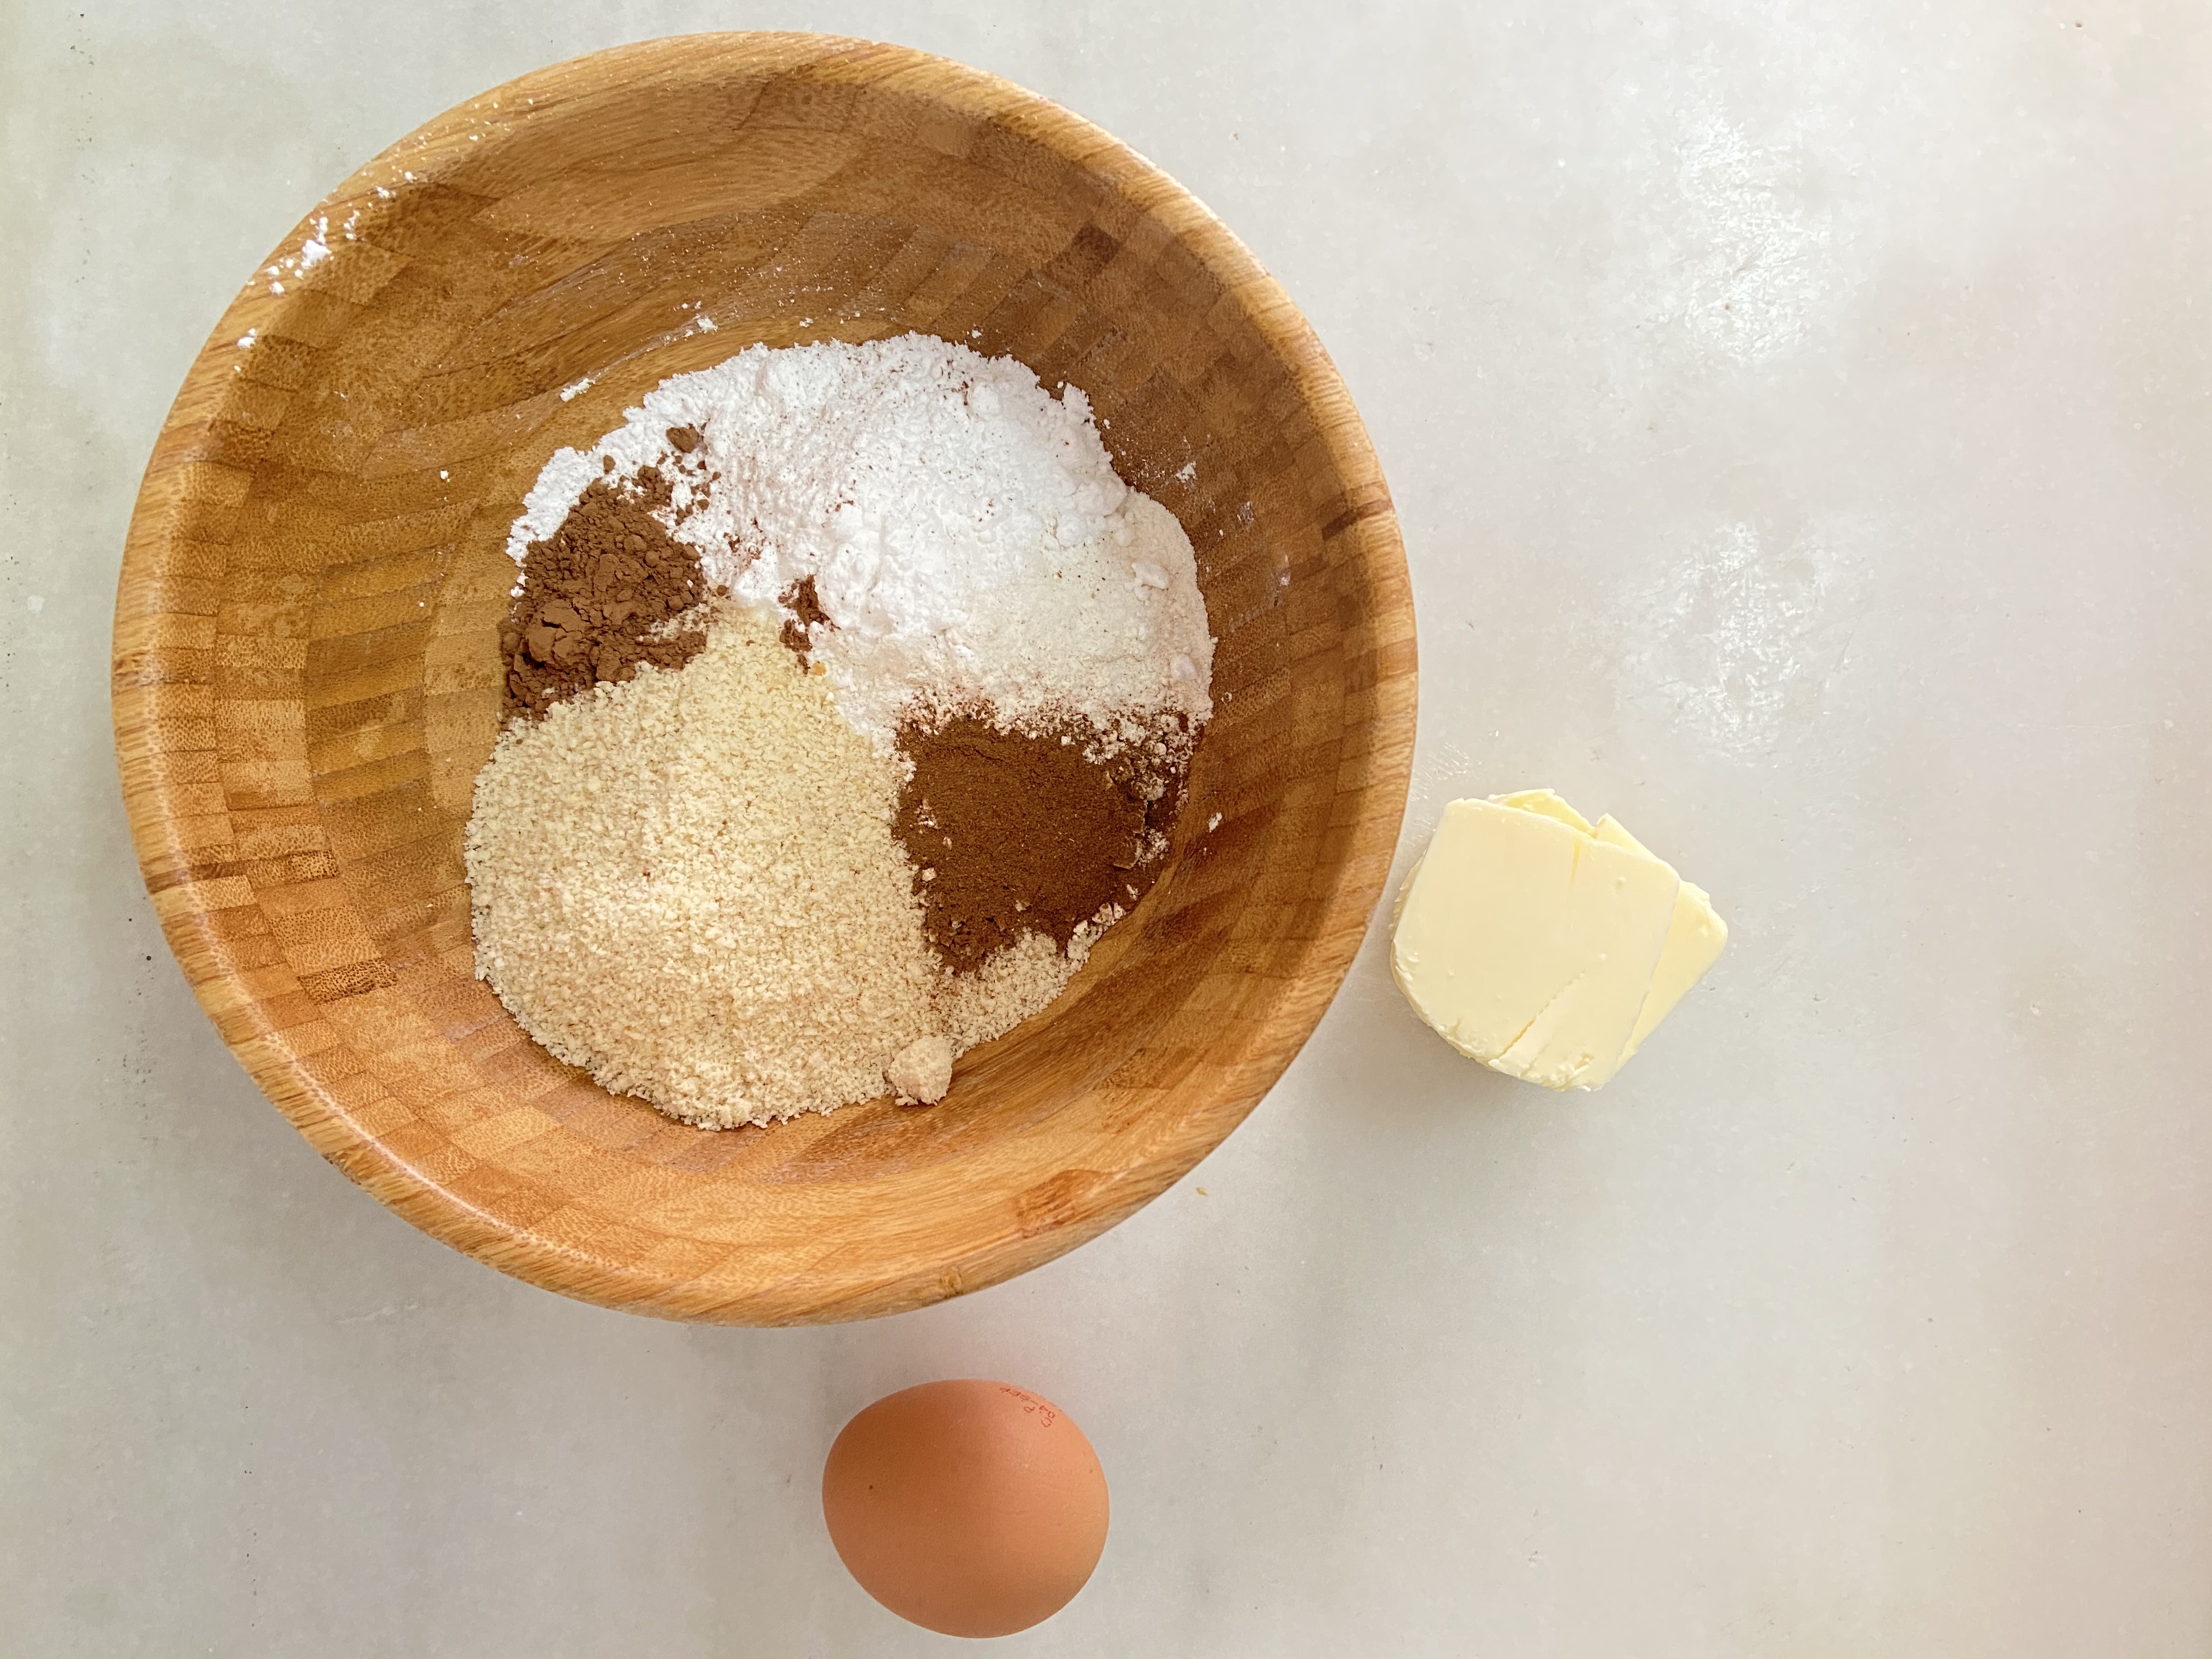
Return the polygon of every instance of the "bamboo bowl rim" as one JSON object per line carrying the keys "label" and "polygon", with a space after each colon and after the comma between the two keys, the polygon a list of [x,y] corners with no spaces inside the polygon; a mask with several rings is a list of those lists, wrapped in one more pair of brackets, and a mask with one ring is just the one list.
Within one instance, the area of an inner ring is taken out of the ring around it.
{"label": "bamboo bowl rim", "polygon": [[1350,504],[1328,531],[1355,550],[1342,558],[1371,593],[1385,659],[1341,770],[1359,810],[1324,881],[1317,879],[1292,972],[1218,1061],[1218,1096],[1192,1107],[1147,1160],[1095,1190],[1079,1184],[1056,1196],[1039,1223],[960,1260],[815,1295],[788,1285],[749,1296],[704,1292],[692,1268],[596,1259],[590,1249],[507,1220],[438,1182],[362,1125],[319,1074],[301,1042],[261,1008],[267,981],[213,943],[210,873],[193,826],[207,822],[216,744],[161,716],[165,694],[212,684],[216,601],[191,599],[176,574],[193,504],[188,471],[206,451],[230,388],[240,337],[272,331],[301,299],[255,276],[232,301],[187,374],[153,452],[130,526],[118,583],[112,667],[115,738],[133,842],[163,930],[199,1001],[247,1073],[318,1151],[379,1200],[434,1237],[529,1283],[605,1305],[670,1318],[765,1324],[859,1318],[921,1305],[1025,1272],[1106,1230],[1164,1191],[1229,1134],[1273,1085],[1315,1028],[1351,963],[1387,878],[1409,786],[1415,706],[1412,602],[1401,534],[1374,449],[1337,371],[1303,316],[1232,234],[1197,199],[1129,148],[1066,109],[997,76],[910,48],[823,35],[733,33],[672,37],[594,53],[524,75],[439,115],[365,164],[307,215],[257,271],[297,254],[335,206],[405,178],[435,180],[489,133],[510,145],[568,100],[674,78],[805,74],[841,88],[884,88],[1045,151],[1112,191],[1202,266],[1286,374]]}

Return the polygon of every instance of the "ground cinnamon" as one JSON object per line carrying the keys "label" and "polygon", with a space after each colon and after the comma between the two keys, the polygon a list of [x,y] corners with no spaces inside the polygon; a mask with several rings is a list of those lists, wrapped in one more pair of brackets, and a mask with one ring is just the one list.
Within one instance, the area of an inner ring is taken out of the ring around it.
{"label": "ground cinnamon", "polygon": [[591,483],[553,536],[528,544],[521,590],[501,630],[501,647],[507,670],[503,715],[532,717],[598,683],[627,681],[641,661],[665,668],[678,668],[697,653],[706,641],[703,628],[668,633],[662,627],[704,598],[698,553],[673,538],[653,513],[669,506],[672,485],[658,469],[647,466],[633,479],[603,477]]}
{"label": "ground cinnamon", "polygon": [[1132,908],[1155,879],[1181,793],[1182,767],[1136,749],[1103,762],[1087,758],[1084,738],[1073,731],[1033,733],[1000,730],[985,718],[965,716],[902,729],[898,744],[913,773],[902,790],[894,829],[915,869],[915,889],[923,905],[925,933],[939,957],[957,971],[970,971],[1027,930],[1045,933],[1064,948],[1077,928],[1109,905]]}

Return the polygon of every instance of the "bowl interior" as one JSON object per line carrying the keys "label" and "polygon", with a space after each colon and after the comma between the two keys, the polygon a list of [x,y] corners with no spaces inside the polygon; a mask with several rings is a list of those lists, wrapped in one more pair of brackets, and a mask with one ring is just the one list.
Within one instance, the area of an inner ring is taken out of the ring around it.
{"label": "bowl interior", "polygon": [[[900,49],[812,37],[732,35],[651,43],[546,70],[448,113],[368,165],[305,222],[242,294],[196,366],[149,469],[118,605],[117,724],[141,856],[173,944],[224,1036],[317,1147],[421,1226],[501,1267],[568,1294],[667,1316],[769,1323],[889,1312],[1005,1278],[1091,1236],[1158,1193],[1233,1128],[1295,1052],[1333,994],[1383,879],[1404,799],[1413,710],[1413,632],[1401,550],[1382,477],[1340,383],[1292,307],[1205,210],[1138,157],[1064,112],[986,76]],[[1191,536],[1215,635],[1215,704],[1166,872],[1050,1011],[962,1061],[949,1098],[927,1112],[875,1103],[763,1130],[702,1133],[607,1092],[535,1047],[476,978],[460,848],[473,779],[497,732],[507,527],[544,460],[561,445],[588,446],[664,376],[708,366],[752,343],[866,339],[911,330],[966,343],[1087,391],[1121,473],[1174,510]]]}

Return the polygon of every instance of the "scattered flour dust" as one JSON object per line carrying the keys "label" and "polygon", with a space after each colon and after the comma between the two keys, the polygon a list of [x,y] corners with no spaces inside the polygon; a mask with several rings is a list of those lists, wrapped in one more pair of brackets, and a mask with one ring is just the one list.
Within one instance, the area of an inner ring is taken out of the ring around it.
{"label": "scattered flour dust", "polygon": [[478,970],[536,1040],[615,1092],[635,1093],[675,1117],[710,1127],[769,1121],[881,1094],[887,1068],[921,1039],[940,1036],[958,1050],[1000,1035],[1057,997],[1100,928],[1086,930],[1065,955],[1035,933],[961,980],[945,971],[927,945],[908,860],[891,833],[899,767],[842,717],[825,684],[779,641],[775,615],[730,606],[717,617],[705,649],[678,672],[641,667],[629,682],[601,684],[503,732],[479,778],[465,849],[473,900]]}
{"label": "scattered flour dust", "polygon": [[712,368],[666,380],[589,453],[564,448],[545,465],[510,534],[509,552],[520,565],[530,543],[550,537],[593,479],[654,465],[675,482],[666,516],[674,537],[698,550],[705,580],[757,607],[777,606],[805,579],[827,621],[811,626],[809,644],[846,719],[888,753],[900,722],[921,708],[990,705],[1003,721],[1033,727],[1082,717],[1110,742],[1161,716],[1182,716],[1194,728],[1211,717],[1212,646],[1191,544],[1173,514],[1117,477],[1080,388],[1053,397],[1024,365],[924,335],[872,342],[750,349]]}

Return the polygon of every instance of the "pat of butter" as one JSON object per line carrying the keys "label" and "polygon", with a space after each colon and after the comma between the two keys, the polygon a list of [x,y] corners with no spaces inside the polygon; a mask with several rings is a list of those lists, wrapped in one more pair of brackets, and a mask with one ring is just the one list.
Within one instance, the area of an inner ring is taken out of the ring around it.
{"label": "pat of butter", "polygon": [[[1726,925],[1712,908],[1709,894],[1695,884],[1683,880],[1679,885],[1672,921],[1650,989],[1621,1059],[1625,1063],[1719,957],[1728,938]],[[1601,819],[1592,833],[1598,839],[1652,856],[1609,814]]]}
{"label": "pat of butter", "polygon": [[1450,803],[1425,854],[1401,891],[1392,947],[1393,975],[1417,1013],[1456,1048],[1496,1069],[1553,1089],[1595,1088],[1609,1079],[1711,964],[1727,935],[1704,891],[1686,884],[1608,817],[1594,826],[1550,790]]}

